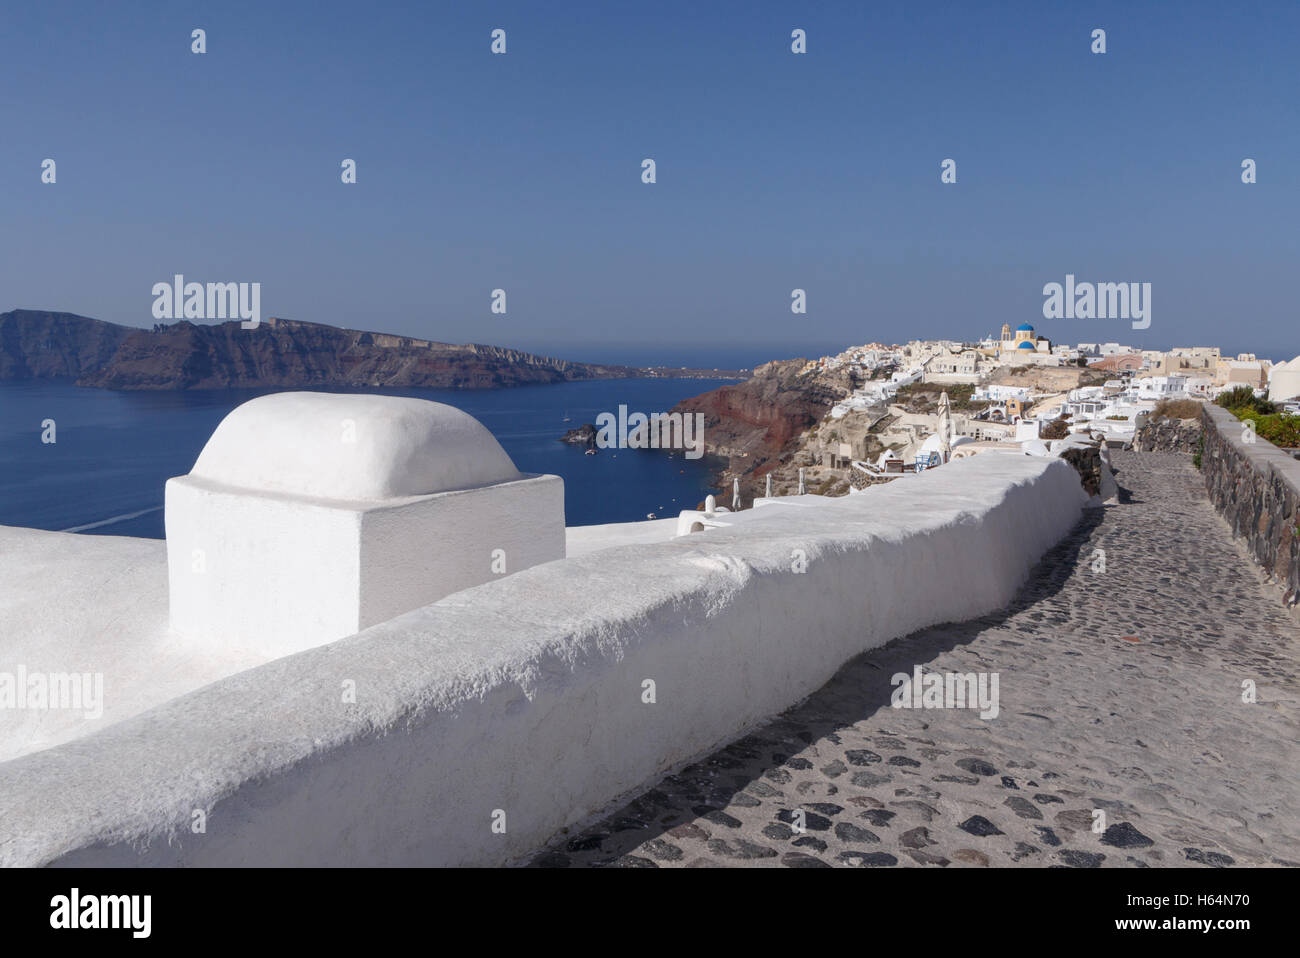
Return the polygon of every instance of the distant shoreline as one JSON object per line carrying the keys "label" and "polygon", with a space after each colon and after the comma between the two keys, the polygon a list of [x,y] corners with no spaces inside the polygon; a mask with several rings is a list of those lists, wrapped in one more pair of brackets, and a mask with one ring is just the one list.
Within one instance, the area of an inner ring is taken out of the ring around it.
{"label": "distant shoreline", "polygon": [[147,329],[132,328],[70,313],[13,309],[0,315],[0,381],[66,378],[78,385],[126,391],[196,391],[238,389],[380,388],[493,389],[524,385],[612,379],[652,378],[744,380],[749,371],[696,367],[638,366],[576,362],[494,345],[449,343],[272,317],[245,329],[239,321],[200,325],[184,320]]}

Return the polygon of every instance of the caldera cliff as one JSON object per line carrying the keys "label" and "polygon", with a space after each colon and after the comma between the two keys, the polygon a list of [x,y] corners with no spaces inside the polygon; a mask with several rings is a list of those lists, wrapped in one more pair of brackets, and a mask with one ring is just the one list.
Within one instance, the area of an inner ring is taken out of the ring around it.
{"label": "caldera cliff", "polygon": [[706,454],[727,460],[727,465],[714,480],[728,502],[733,478],[741,478],[743,501],[748,502],[765,490],[767,473],[772,473],[778,489],[788,486],[792,476],[797,474],[796,454],[800,451],[804,434],[824,418],[832,406],[850,393],[855,384],[847,372],[826,369],[803,358],[770,362],[756,368],[748,380],[681,401],[672,411],[704,414],[704,441]]}
{"label": "caldera cliff", "polygon": [[204,326],[182,321],[149,329],[136,329],[73,314],[32,310],[16,310],[0,314],[0,379],[69,378],[84,386],[126,390],[347,387],[426,387],[476,389],[594,379],[629,378],[653,373],[633,367],[573,362],[495,346],[450,344],[283,319],[268,319],[249,330],[236,321]]}

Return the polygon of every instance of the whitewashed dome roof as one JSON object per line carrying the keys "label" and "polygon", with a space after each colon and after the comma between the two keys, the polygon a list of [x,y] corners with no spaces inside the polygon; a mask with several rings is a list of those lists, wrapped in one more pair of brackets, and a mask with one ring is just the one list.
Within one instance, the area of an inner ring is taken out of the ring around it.
{"label": "whitewashed dome roof", "polygon": [[[926,455],[943,450],[944,446],[944,440],[939,433],[930,433],[917,451],[917,455]],[[969,442],[976,442],[968,435],[956,435],[948,441],[948,449],[952,450]]]}
{"label": "whitewashed dome roof", "polygon": [[222,420],[200,454],[190,476],[228,486],[322,499],[361,500],[400,498],[470,488],[523,478],[499,443],[479,421],[455,407],[426,400],[379,395],[285,392],[258,397],[239,406]]}
{"label": "whitewashed dome roof", "polygon": [[922,455],[934,452],[939,451],[941,442],[940,437],[936,434],[930,434],[921,444],[918,449],[918,454]]}

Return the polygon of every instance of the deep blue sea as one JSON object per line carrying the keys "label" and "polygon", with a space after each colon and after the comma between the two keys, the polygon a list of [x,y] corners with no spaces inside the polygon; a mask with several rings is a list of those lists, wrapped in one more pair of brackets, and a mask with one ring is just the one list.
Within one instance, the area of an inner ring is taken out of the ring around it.
{"label": "deep blue sea", "polygon": [[[0,382],[0,524],[53,530],[163,538],[164,481],[188,473],[209,436],[224,416],[242,402],[270,391],[122,392],[77,387],[64,381]],[[607,450],[588,457],[582,447],[557,441],[567,429],[593,421],[600,411],[616,412],[619,404],[647,414],[669,410],[677,401],[727,384],[721,380],[643,379],[595,381],[477,391],[411,389],[367,391],[433,400],[460,408],[484,423],[523,472],[556,474],[564,478],[567,525],[643,520],[649,512],[663,518],[696,505],[709,491],[710,459],[689,460],[657,451]],[[41,443],[43,420],[55,420],[56,443]]]}

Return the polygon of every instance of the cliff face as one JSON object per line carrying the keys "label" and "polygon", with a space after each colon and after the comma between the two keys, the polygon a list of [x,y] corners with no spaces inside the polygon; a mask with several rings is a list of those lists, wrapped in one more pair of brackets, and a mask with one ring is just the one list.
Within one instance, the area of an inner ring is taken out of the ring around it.
{"label": "cliff face", "polygon": [[280,319],[265,319],[257,328],[246,330],[237,321],[214,325],[197,325],[184,321],[152,330],[134,329],[78,316],[20,310],[0,315],[0,379],[70,376],[81,385],[113,389],[200,389],[331,386],[336,387],[402,387],[481,388],[643,375],[643,371],[629,367],[576,363],[493,346],[447,344]]}
{"label": "cliff face", "polygon": [[833,404],[849,394],[851,387],[845,378],[813,369],[802,359],[767,363],[757,368],[749,380],[682,401],[672,411],[704,414],[706,454],[729,458],[730,466],[719,478],[729,484],[731,477],[740,476],[744,487],[773,468],[781,457],[796,450],[800,435],[823,418]]}
{"label": "cliff face", "polygon": [[30,310],[16,310],[0,314],[0,380],[43,378],[78,378],[107,364],[130,333],[129,328],[68,313]]}
{"label": "cliff face", "polygon": [[84,385],[118,389],[199,389],[277,386],[292,387],[314,386],[483,388],[636,375],[636,370],[566,362],[495,347],[458,346],[277,319],[247,331],[237,322],[201,326],[182,321],[156,331],[132,331],[108,365],[82,379]]}

